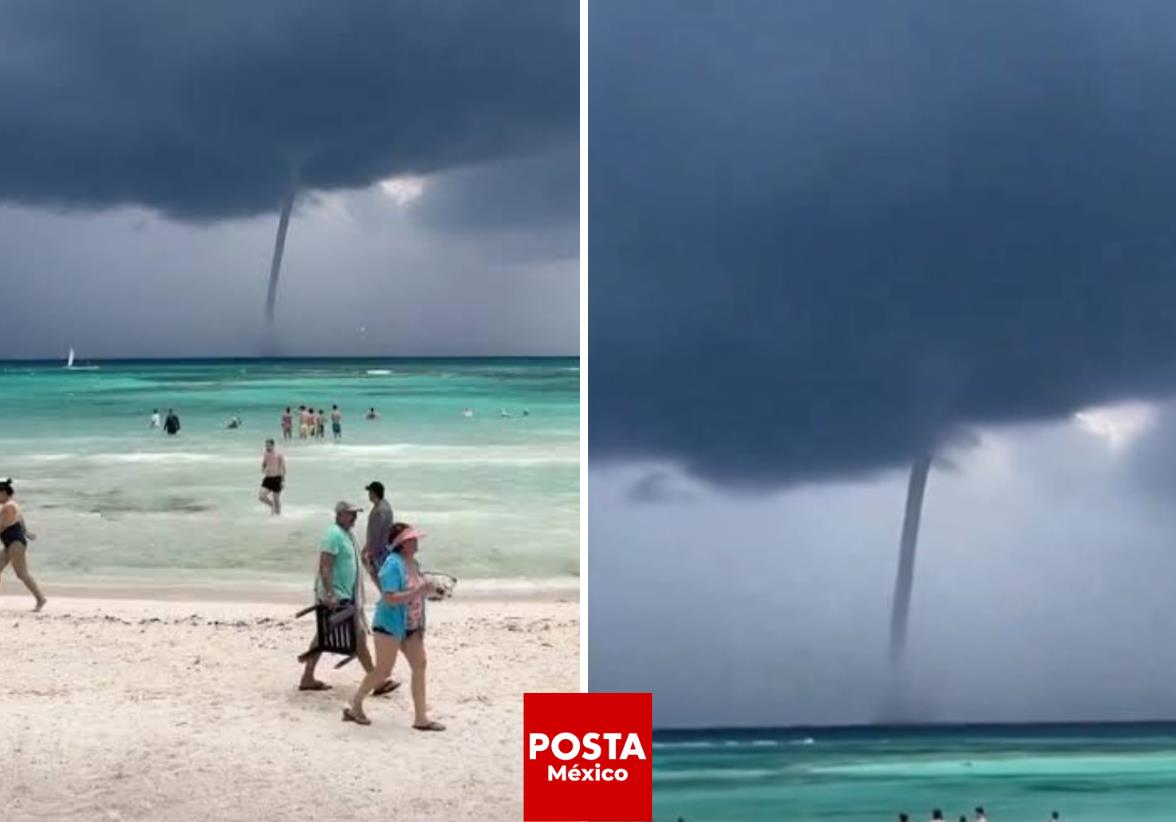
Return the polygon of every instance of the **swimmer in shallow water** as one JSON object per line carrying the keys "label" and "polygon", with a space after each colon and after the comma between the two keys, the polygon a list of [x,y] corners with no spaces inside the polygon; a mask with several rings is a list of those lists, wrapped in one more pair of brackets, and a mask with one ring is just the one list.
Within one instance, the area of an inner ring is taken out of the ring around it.
{"label": "swimmer in shallow water", "polygon": [[16,575],[35,598],[34,612],[40,612],[47,601],[27,568],[27,543],[37,537],[28,531],[20,508],[13,498],[15,493],[12,479],[2,479],[0,483],[0,562],[0,575],[10,563]]}
{"label": "swimmer in shallow water", "polygon": [[263,477],[259,494],[259,501],[269,507],[273,515],[281,515],[281,495],[284,488],[284,481],[286,474],[286,462],[283,454],[275,448],[274,439],[266,439],[261,464],[261,470]]}
{"label": "swimmer in shallow water", "polygon": [[166,434],[170,436],[174,436],[180,431],[181,425],[179,417],[175,414],[174,409],[169,409],[164,421],[163,427]]}

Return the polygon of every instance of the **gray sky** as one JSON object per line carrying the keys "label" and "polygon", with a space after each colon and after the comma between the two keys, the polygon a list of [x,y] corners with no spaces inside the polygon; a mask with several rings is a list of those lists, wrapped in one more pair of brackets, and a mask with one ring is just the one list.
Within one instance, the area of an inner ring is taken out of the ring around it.
{"label": "gray sky", "polygon": [[443,6],[400,1],[323,4],[309,2],[109,3],[100,11],[82,3],[9,1],[0,20],[0,93],[7,106],[0,131],[0,285],[4,286],[6,357],[57,357],[72,345],[85,357],[250,355],[261,352],[263,304],[280,202],[291,188],[299,194],[287,241],[277,313],[278,352],[291,355],[368,354],[576,354],[578,346],[578,118],[577,3],[458,0]]}
{"label": "gray sky", "polygon": [[[295,211],[287,244],[278,312],[278,335],[286,355],[575,355],[578,349],[578,296],[577,225],[574,218],[561,224],[522,222],[503,227],[430,225],[426,212],[432,184],[440,193],[449,181],[425,177],[419,199],[401,203],[381,187],[317,197]],[[98,213],[64,213],[0,205],[0,243],[5,249],[0,275],[11,312],[5,323],[7,357],[61,357],[71,344],[86,358],[156,356],[249,356],[261,351],[265,287],[275,222],[270,216],[234,219],[206,226],[172,221],[141,208],[122,207]]]}
{"label": "gray sky", "polygon": [[[654,690],[657,721],[675,725],[852,723],[885,720],[1018,720],[1176,717],[1176,660],[1162,640],[1176,629],[1172,410],[1163,405],[1176,391],[1175,246],[1176,110],[1176,8],[1153,0],[1048,2],[681,0],[595,0],[589,8],[590,434],[590,684],[594,690]],[[933,469],[924,509],[904,682],[891,682],[884,661],[907,474],[914,458],[930,450],[958,467]]]}
{"label": "gray sky", "polygon": [[979,445],[951,455],[955,470],[932,470],[924,511],[902,700],[896,700],[886,653],[889,615],[906,483],[905,471],[891,470],[854,481],[800,486],[755,496],[724,492],[666,465],[616,464],[590,470],[590,686],[597,690],[653,690],[657,724],[679,726],[849,724],[894,720],[896,710],[917,721],[1088,721],[1176,717],[1176,660],[1165,640],[1176,632],[1172,587],[1176,574],[1176,510],[1172,505],[1176,465],[1176,404],[1128,405],[1094,413],[1089,419],[981,430]]}

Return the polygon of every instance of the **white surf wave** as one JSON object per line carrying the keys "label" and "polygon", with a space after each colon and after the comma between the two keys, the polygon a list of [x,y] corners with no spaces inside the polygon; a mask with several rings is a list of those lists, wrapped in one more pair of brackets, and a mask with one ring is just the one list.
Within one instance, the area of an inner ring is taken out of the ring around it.
{"label": "white surf wave", "polygon": [[[288,461],[292,463],[312,464],[316,462],[387,463],[426,465],[471,464],[512,465],[516,466],[578,464],[579,454],[576,447],[554,448],[547,446],[464,446],[396,444],[392,445],[365,445],[297,446],[285,449]],[[140,465],[203,464],[241,465],[257,463],[258,456],[253,454],[215,452],[173,451],[104,452],[89,453],[37,453],[20,455],[20,461],[35,464],[66,462]]]}

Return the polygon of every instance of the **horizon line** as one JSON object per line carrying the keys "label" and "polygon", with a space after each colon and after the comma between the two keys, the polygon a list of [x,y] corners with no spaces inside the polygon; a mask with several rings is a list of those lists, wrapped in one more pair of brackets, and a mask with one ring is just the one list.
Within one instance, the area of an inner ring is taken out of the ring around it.
{"label": "horizon line", "polygon": [[[254,356],[244,355],[222,356],[123,356],[87,358],[78,362],[87,363],[166,362],[193,362],[298,361],[353,360],[408,361],[433,360],[437,361],[470,360],[513,360],[580,359],[580,353],[570,354],[494,354],[445,355],[314,355]],[[0,364],[59,364],[63,359],[58,357],[0,358]]]}
{"label": "horizon line", "polygon": [[1154,726],[1159,725],[1176,726],[1176,717],[1161,719],[1109,720],[1088,719],[1084,720],[1019,721],[923,722],[889,723],[862,723],[811,725],[758,725],[653,727],[653,733],[732,733],[741,734],[759,732],[804,732],[808,733],[892,730],[904,730],[965,729],[988,730],[1007,728],[1012,729],[1030,726],[1042,728],[1073,728],[1099,726],[1126,727]]}

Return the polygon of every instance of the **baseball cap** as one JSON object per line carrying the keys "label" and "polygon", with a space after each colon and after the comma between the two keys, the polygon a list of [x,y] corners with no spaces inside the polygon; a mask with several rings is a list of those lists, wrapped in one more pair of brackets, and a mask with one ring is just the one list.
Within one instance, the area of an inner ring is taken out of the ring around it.
{"label": "baseball cap", "polygon": [[334,510],[336,514],[348,512],[356,513],[364,511],[363,509],[345,501],[340,501],[336,503]]}
{"label": "baseball cap", "polygon": [[374,481],[365,486],[365,490],[371,492],[375,492],[378,496],[383,497],[385,494],[385,488],[382,482]]}

